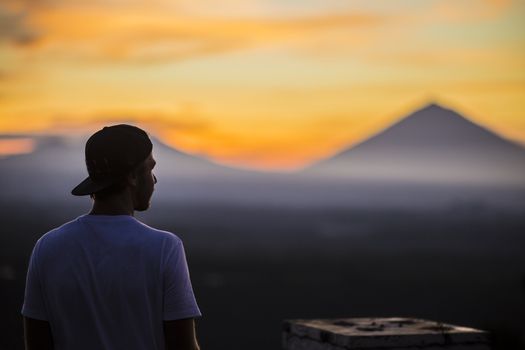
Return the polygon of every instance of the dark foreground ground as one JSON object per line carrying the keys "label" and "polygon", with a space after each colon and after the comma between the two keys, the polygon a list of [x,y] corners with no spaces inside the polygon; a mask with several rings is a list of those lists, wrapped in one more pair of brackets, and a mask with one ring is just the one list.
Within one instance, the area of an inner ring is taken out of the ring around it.
{"label": "dark foreground ground", "polygon": [[[337,207],[309,208],[207,205],[181,205],[156,203],[153,209],[140,217],[148,224],[177,233],[185,242],[194,288],[204,317],[198,321],[198,333],[202,349],[279,349],[282,319],[375,316],[403,316],[423,318],[485,329],[493,333],[494,349],[525,349],[525,208],[505,211],[469,204],[460,204],[438,209],[367,209]],[[22,325],[19,311],[22,304],[26,264],[34,242],[46,231],[81,214],[88,207],[69,205],[57,208],[44,205],[11,202],[1,203],[0,270],[1,349],[22,349]]]}

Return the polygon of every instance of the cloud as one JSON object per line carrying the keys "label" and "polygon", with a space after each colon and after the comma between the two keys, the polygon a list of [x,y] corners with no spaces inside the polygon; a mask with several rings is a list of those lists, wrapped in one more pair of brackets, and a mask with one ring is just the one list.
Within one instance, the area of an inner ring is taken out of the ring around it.
{"label": "cloud", "polygon": [[201,132],[205,130],[209,130],[212,126],[209,122],[202,119],[194,118],[190,119],[185,116],[181,116],[177,114],[170,115],[164,114],[153,114],[151,115],[139,115],[131,116],[127,115],[117,116],[100,116],[93,120],[92,123],[108,125],[111,124],[132,124],[143,125],[149,129],[158,130],[169,130],[178,132],[183,131],[189,133]]}
{"label": "cloud", "polygon": [[512,0],[484,0],[487,6],[491,7],[491,8],[496,10],[500,10],[500,11],[509,9],[512,5],[514,1]]}
{"label": "cloud", "polygon": [[[105,62],[132,63],[155,63],[165,61],[176,61],[236,51],[246,49],[289,43],[293,44],[307,41],[311,35],[323,35],[335,30],[349,30],[375,27],[390,19],[382,15],[354,13],[330,14],[281,18],[230,18],[185,16],[171,12],[140,12],[122,9],[117,10],[97,9],[80,10],[73,8],[53,8],[36,11],[32,17],[34,22],[45,34],[38,46],[38,50],[45,50],[58,57],[64,57],[76,60],[99,60]],[[366,33],[359,32],[361,36],[366,37]],[[354,38],[348,43],[354,43]]]}
{"label": "cloud", "polygon": [[188,134],[193,133],[198,133],[212,129],[211,122],[201,116],[188,107],[183,107],[180,111],[172,113],[161,113],[153,111],[117,112],[104,112],[91,115],[84,115],[71,113],[66,115],[56,115],[48,119],[47,129],[62,133],[66,132],[75,134],[78,133],[92,132],[108,125],[119,124],[129,124],[141,126],[155,133],[160,131],[183,132]]}
{"label": "cloud", "polygon": [[417,68],[425,69],[441,67],[450,67],[454,68],[461,67],[478,67],[486,71],[496,66],[504,66],[509,69],[523,70],[525,67],[525,55],[510,48],[501,48],[497,51],[492,48],[448,48],[445,50],[439,47],[428,47],[417,50],[405,50],[397,52],[376,52],[368,54],[365,57],[368,62],[375,62],[385,66],[391,66]]}
{"label": "cloud", "polygon": [[26,21],[27,19],[27,14],[23,12],[13,11],[0,5],[0,42],[7,42],[19,46],[25,46],[30,45],[37,41],[39,37],[38,33],[27,25]]}
{"label": "cloud", "polygon": [[513,7],[514,1],[512,0],[444,0],[437,2],[430,12],[443,19],[454,22],[488,20],[499,18]]}

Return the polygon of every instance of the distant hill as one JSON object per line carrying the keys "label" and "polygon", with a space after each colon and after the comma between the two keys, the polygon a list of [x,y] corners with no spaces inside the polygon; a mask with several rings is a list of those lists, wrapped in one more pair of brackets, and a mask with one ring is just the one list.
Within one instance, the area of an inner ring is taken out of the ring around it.
{"label": "distant hill", "polygon": [[[87,176],[84,160],[84,145],[87,138],[75,138],[50,135],[20,135],[24,138],[32,137],[36,147],[32,153],[15,155],[0,159],[0,188],[2,192],[2,197],[25,196],[30,198],[65,197],[73,187]],[[219,165],[202,158],[196,157],[172,148],[153,138],[154,150],[154,156],[157,160],[156,175],[159,179],[158,189],[161,194],[170,195],[174,192],[183,192],[187,186],[188,182],[201,185],[206,182],[217,181],[224,178],[233,179],[248,176],[251,172],[240,170]],[[177,186],[184,183],[185,187]]]}
{"label": "distant hill", "polygon": [[435,104],[430,104],[404,118],[376,135],[353,147],[344,150],[332,157],[321,161],[303,170],[303,174],[311,176],[353,180],[358,179],[389,181],[429,182],[433,183],[518,184],[525,185],[525,149],[476,124],[454,111]]}
{"label": "distant hill", "polygon": [[[451,110],[432,104],[413,113],[381,132],[358,145],[313,165],[300,172],[281,174],[250,171],[227,167],[177,150],[154,139],[154,155],[157,160],[155,173],[159,180],[154,193],[155,203],[170,202],[188,205],[203,203],[218,205],[238,204],[310,206],[327,206],[336,205],[366,207],[441,205],[453,203],[473,203],[478,206],[488,203],[519,208],[523,207],[525,184],[525,149],[500,137]],[[48,136],[20,135],[33,138],[36,145],[34,152],[0,159],[0,198],[3,202],[17,200],[32,202],[82,204],[89,205],[89,199],[79,199],[69,194],[71,189],[87,176],[84,161],[84,146],[86,139],[66,136]]]}

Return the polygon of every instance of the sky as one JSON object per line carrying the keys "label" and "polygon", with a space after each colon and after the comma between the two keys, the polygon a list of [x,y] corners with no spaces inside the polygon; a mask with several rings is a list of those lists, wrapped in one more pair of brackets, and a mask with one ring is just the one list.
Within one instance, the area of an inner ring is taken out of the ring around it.
{"label": "sky", "polygon": [[104,125],[133,122],[173,147],[227,165],[273,171],[287,171],[300,168],[363,140],[428,102],[436,102],[454,109],[509,139],[525,144],[525,0],[199,0],[0,0],[0,136],[0,155],[31,151],[30,139],[11,136],[38,134],[87,135]]}

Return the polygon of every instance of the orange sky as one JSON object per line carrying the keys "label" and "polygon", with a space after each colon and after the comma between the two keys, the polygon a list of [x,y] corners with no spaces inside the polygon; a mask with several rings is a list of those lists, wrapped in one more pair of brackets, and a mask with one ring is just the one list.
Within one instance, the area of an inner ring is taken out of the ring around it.
{"label": "orange sky", "polygon": [[[391,0],[387,1],[293,0],[91,0],[3,0],[0,6],[0,133],[88,133],[107,123],[130,122],[143,126],[166,142],[184,151],[204,156],[225,164],[271,170],[287,170],[297,168],[365,138],[426,102],[436,101],[453,108],[508,138],[525,143],[525,0]],[[16,151],[17,142],[2,143],[0,152]],[[28,151],[27,140],[17,143]]]}

